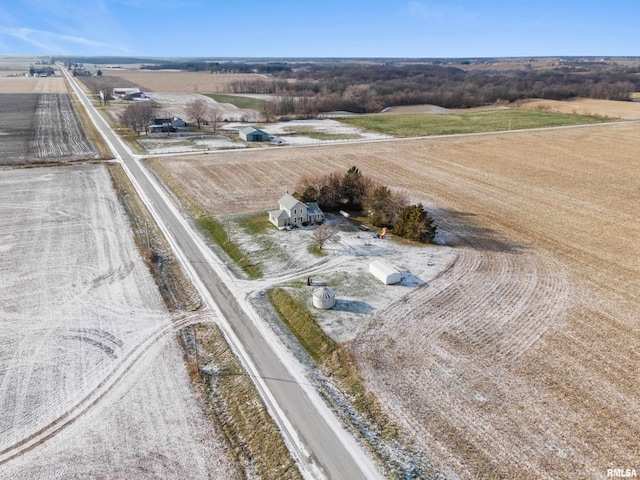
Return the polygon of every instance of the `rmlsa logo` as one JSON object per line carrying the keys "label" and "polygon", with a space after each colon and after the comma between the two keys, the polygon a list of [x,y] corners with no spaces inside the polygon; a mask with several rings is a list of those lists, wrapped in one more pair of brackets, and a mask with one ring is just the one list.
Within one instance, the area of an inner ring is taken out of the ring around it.
{"label": "rmlsa logo", "polygon": [[607,477],[612,478],[636,478],[637,474],[635,469],[628,469],[617,468],[613,469],[607,469]]}

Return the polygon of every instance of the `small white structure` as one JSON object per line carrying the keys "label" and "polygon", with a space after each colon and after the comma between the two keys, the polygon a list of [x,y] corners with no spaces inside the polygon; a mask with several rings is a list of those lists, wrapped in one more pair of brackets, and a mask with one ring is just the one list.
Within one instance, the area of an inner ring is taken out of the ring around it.
{"label": "small white structure", "polygon": [[313,291],[313,304],[315,308],[322,309],[330,309],[334,307],[336,302],[335,294],[334,290],[327,287],[322,287]]}
{"label": "small white structure", "polygon": [[375,260],[369,263],[369,273],[370,273],[383,283],[387,285],[398,283],[400,283],[402,279],[402,275],[396,268],[384,261],[380,260]]}

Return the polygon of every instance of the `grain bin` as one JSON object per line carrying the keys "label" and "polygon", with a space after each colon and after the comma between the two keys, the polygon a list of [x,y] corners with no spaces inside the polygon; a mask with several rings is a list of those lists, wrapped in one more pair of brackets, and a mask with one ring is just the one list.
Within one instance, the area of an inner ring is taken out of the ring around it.
{"label": "grain bin", "polygon": [[336,302],[335,293],[332,289],[327,287],[323,287],[317,289],[313,291],[313,304],[316,308],[323,309],[332,309]]}

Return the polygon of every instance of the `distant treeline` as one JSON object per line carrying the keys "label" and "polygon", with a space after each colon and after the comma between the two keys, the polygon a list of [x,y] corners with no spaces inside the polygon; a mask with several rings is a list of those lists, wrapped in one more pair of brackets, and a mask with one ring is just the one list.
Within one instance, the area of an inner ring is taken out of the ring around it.
{"label": "distant treeline", "polygon": [[630,100],[629,93],[640,90],[640,69],[611,65],[565,65],[547,69],[491,70],[466,70],[454,66],[425,64],[391,65],[338,65],[308,64],[301,68],[272,72],[272,79],[229,82],[225,93],[270,93],[280,97],[269,113],[277,115],[314,113],[326,111],[377,112],[388,106],[425,104],[433,104],[448,108],[468,108],[504,101],[512,102],[528,98],[563,100],[580,97],[616,100]]}
{"label": "distant treeline", "polygon": [[292,69],[288,64],[279,62],[267,63],[217,62],[180,61],[178,62],[169,62],[158,64],[141,65],[141,69],[156,70],[163,70],[168,69],[195,72],[226,73],[255,73],[270,74],[278,72],[287,72]]}

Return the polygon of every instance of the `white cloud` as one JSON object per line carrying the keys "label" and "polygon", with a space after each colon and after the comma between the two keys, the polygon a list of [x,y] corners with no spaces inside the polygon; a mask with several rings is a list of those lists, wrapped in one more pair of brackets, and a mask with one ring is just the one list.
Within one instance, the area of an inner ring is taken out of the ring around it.
{"label": "white cloud", "polygon": [[43,52],[52,53],[68,53],[73,51],[78,46],[105,49],[121,51],[126,51],[121,47],[108,44],[81,37],[27,28],[22,28],[0,27],[0,35],[13,38],[38,48]]}
{"label": "white cloud", "polygon": [[409,14],[415,18],[426,20],[441,20],[445,15],[445,10],[441,7],[433,6],[429,6],[421,2],[416,1],[412,1],[408,3],[408,8]]}

